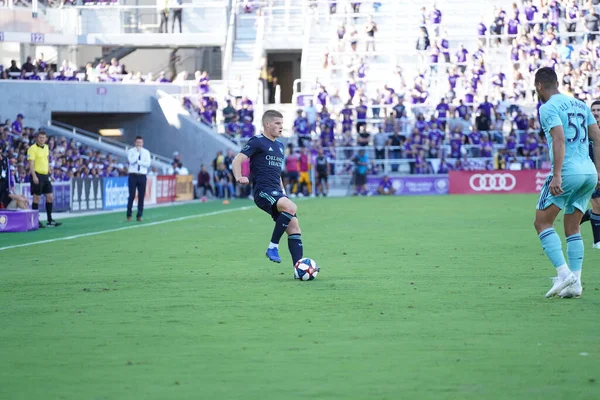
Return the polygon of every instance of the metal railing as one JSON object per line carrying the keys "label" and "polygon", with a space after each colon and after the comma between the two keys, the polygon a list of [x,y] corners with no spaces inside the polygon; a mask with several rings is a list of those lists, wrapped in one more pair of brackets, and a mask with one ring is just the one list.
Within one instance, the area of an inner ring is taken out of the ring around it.
{"label": "metal railing", "polygon": [[[265,21],[262,17],[257,20],[256,38],[252,63],[254,71],[258,74],[266,61],[264,58],[264,47],[265,25]],[[255,104],[261,109],[258,110],[259,116],[262,111],[262,107],[264,103],[264,90],[262,86],[255,75],[255,79],[249,83],[251,98],[256,98]]]}
{"label": "metal railing", "polygon": [[[368,168],[371,173],[394,173],[398,172],[403,173],[411,173],[411,165],[416,162],[415,156],[408,157],[402,154],[404,148],[396,146],[386,146],[380,150],[372,146],[355,146],[351,147],[336,147],[335,152],[335,157],[329,160],[334,167],[336,176],[352,175],[354,171],[354,161],[353,157],[360,151],[364,151],[368,158]],[[492,157],[483,157],[478,155],[472,151],[477,146],[463,146],[467,152],[459,158],[449,156],[449,146],[445,145],[440,147],[440,154],[446,154],[443,159],[453,167],[459,159],[462,163],[468,163],[467,169],[485,169],[498,161],[496,157],[500,148],[495,148]],[[507,165],[513,162],[522,163],[526,161],[532,161],[536,168],[540,168],[548,162],[547,156],[542,155],[531,157],[510,154],[503,160]],[[441,157],[431,157],[425,156],[424,162],[434,167],[435,171],[432,173],[437,173]]]}
{"label": "metal railing", "polygon": [[223,55],[223,72],[222,76],[228,79],[230,78],[229,74],[233,56],[234,43],[236,39],[236,19],[238,7],[234,4],[235,5],[230,8],[229,23],[227,31],[227,36],[226,43]]}
{"label": "metal railing", "polygon": [[[0,8],[7,8],[11,9],[16,8],[33,8],[41,6],[45,7],[54,8],[104,8],[109,7],[113,8],[122,7],[131,7],[130,5],[124,4],[120,4],[120,0],[0,0]],[[216,7],[221,7],[228,4],[230,0],[208,0],[203,2],[203,7],[207,8]],[[170,0],[168,4],[169,8],[177,8],[181,6],[174,0]],[[155,5],[147,5],[146,7],[158,8]]]}
{"label": "metal railing", "polygon": [[[305,18],[305,22],[303,40],[301,58],[301,63],[300,68],[303,74],[307,67],[308,59],[310,48],[310,41],[313,30],[312,28],[313,20],[312,18]],[[295,81],[294,82],[294,93],[295,91]]]}
{"label": "metal railing", "polygon": [[[33,0],[31,10],[24,8],[16,7],[2,12],[3,32],[25,32],[30,33],[32,28],[39,34],[83,35],[96,33],[111,34],[156,33],[161,23],[160,9],[155,5],[141,5],[135,6],[114,4],[110,5],[92,4],[80,6],[67,6],[60,8],[47,8],[38,16],[37,10],[38,0]],[[183,34],[209,34],[214,38],[225,38],[228,24],[227,14],[228,4],[226,0],[216,0],[199,4],[187,4],[177,5],[174,1],[168,14],[167,30],[171,31],[175,15],[173,9],[181,9],[183,14],[182,22]]]}

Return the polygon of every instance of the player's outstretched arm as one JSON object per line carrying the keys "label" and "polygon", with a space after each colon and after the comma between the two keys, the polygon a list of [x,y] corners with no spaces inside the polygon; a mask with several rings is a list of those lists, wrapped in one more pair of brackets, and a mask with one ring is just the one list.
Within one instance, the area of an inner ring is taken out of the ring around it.
{"label": "player's outstretched arm", "polygon": [[232,162],[232,166],[234,177],[237,182],[241,184],[246,184],[250,183],[248,178],[243,176],[242,173],[242,166],[241,168],[242,163],[248,159],[246,155],[242,153],[238,153],[238,154],[234,159]]}
{"label": "player's outstretched arm", "polygon": [[552,148],[554,164],[553,177],[549,187],[551,194],[555,196],[559,195],[563,193],[562,187],[562,169],[564,164],[565,152],[565,138],[563,126],[559,125],[550,129],[550,134],[552,137]]}

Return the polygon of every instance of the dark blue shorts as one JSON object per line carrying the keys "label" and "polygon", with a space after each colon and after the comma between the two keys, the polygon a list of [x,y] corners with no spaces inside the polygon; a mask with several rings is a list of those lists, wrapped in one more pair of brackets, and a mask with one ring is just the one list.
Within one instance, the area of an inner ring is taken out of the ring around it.
{"label": "dark blue shorts", "polygon": [[254,201],[257,206],[264,211],[270,215],[275,222],[281,213],[277,209],[277,203],[280,198],[287,197],[283,194],[281,190],[264,190],[257,188],[254,194]]}
{"label": "dark blue shorts", "polygon": [[290,181],[298,181],[299,179],[299,172],[297,171],[291,171],[287,173],[287,176]]}

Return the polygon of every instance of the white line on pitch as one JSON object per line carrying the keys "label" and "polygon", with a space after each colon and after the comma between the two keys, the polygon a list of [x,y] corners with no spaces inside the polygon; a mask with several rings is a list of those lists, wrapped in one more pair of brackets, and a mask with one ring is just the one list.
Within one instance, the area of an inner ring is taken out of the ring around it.
{"label": "white line on pitch", "polygon": [[[3,247],[0,247],[0,251],[41,244],[51,243],[59,241],[63,241],[109,233],[139,228],[154,226],[174,222],[182,221],[186,220],[211,216],[228,213],[236,211],[242,211],[254,208],[250,206],[245,206],[239,208],[229,209],[200,214],[169,219],[148,223],[112,229],[102,231],[92,232],[70,236],[27,243]],[[58,230],[63,228],[51,228]]]}

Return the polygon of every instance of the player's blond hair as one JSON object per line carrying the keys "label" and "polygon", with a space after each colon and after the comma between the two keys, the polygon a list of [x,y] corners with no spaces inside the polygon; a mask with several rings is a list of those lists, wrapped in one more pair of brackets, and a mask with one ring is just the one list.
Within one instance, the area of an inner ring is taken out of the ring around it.
{"label": "player's blond hair", "polygon": [[262,122],[263,126],[268,122],[271,122],[273,119],[278,118],[283,118],[283,114],[280,112],[276,110],[268,110],[263,114],[262,118]]}

